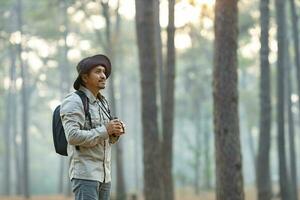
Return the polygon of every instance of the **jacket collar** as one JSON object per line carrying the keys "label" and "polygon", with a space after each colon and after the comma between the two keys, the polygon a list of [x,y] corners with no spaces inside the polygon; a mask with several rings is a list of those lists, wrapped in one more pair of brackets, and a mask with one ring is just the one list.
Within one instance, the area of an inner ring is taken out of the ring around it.
{"label": "jacket collar", "polygon": [[[81,85],[79,89],[81,91],[83,91],[88,98],[91,103],[93,103],[97,101],[96,97],[94,96],[90,90],[85,87]],[[99,93],[98,94],[99,96]]]}

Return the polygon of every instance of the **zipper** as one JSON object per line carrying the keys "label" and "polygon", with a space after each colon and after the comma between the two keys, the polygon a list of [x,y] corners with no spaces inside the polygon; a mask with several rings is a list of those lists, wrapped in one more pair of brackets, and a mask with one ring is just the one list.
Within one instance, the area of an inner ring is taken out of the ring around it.
{"label": "zipper", "polygon": [[103,164],[104,174],[104,178],[103,183],[105,183],[106,173],[105,167],[106,155],[106,142],[104,139],[104,159]]}

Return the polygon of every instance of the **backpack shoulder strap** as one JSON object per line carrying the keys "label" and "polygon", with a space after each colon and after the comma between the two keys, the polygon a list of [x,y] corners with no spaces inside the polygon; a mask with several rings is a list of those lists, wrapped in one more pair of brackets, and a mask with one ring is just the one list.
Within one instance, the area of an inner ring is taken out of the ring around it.
{"label": "backpack shoulder strap", "polygon": [[81,99],[83,104],[85,115],[85,117],[87,117],[89,121],[91,127],[92,127],[91,114],[90,116],[89,107],[89,100],[88,98],[83,91],[78,90],[75,92]]}

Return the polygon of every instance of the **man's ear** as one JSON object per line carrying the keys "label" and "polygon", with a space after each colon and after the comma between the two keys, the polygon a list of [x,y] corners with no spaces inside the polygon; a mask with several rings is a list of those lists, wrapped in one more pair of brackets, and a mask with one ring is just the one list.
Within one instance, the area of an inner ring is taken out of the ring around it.
{"label": "man's ear", "polygon": [[82,73],[81,78],[84,84],[85,83],[87,82],[88,76],[87,74],[83,74]]}

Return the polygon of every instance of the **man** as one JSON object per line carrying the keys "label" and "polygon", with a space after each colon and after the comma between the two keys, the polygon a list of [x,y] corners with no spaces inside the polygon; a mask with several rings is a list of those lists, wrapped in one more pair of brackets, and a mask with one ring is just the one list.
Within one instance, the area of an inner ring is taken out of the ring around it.
{"label": "man", "polygon": [[111,180],[111,143],[114,143],[117,138],[124,133],[124,123],[116,119],[112,120],[109,119],[109,110],[104,97],[100,94],[100,90],[104,89],[106,85],[106,80],[109,76],[111,72],[111,63],[108,57],[100,54],[85,58],[79,62],[77,66],[78,76],[73,85],[74,89],[81,91],[85,94],[88,99],[89,106],[90,120],[85,117],[84,105],[80,97],[75,93],[71,93],[62,101],[60,114],[68,143],[68,154],[70,158],[69,174],[72,184],[72,189],[75,196],[75,200],[109,200],[110,196]]}

